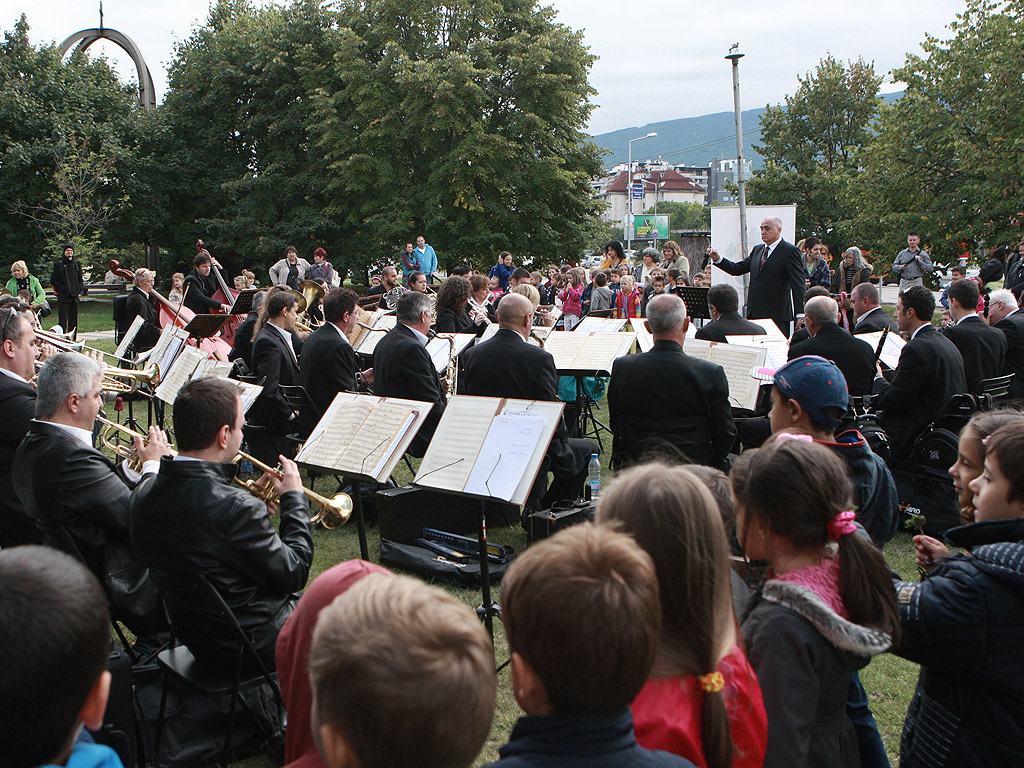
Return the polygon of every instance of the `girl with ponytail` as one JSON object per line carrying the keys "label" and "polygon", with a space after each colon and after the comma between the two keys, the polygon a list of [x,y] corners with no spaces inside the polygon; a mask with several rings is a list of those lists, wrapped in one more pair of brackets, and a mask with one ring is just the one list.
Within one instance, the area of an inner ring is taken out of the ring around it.
{"label": "girl with ponytail", "polygon": [[852,674],[892,645],[899,628],[893,581],[881,554],[854,521],[852,488],[844,462],[828,449],[811,441],[784,434],[758,450],[745,452],[733,467],[731,479],[737,502],[737,534],[747,557],[769,562],[768,578],[741,628],[749,656],[763,691],[769,726],[765,768],[813,766],[860,768],[857,738],[845,707]]}
{"label": "girl with ponytail", "polygon": [[717,504],[704,482],[690,468],[649,463],[621,472],[601,496],[598,509],[598,522],[613,525],[632,536],[652,558],[657,572],[663,617],[660,645],[650,678],[632,705],[637,742],[645,748],[663,750],[683,756],[702,768],[759,768],[763,762],[768,726],[757,679],[738,643],[732,604],[728,541]]}

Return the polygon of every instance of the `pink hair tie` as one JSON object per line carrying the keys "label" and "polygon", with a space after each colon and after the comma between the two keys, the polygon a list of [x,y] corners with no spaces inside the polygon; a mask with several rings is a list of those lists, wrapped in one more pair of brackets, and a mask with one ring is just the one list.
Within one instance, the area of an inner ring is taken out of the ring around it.
{"label": "pink hair tie", "polygon": [[855,513],[852,511],[843,511],[834,516],[828,523],[828,534],[831,539],[837,540],[842,536],[856,532],[857,527],[855,523]]}

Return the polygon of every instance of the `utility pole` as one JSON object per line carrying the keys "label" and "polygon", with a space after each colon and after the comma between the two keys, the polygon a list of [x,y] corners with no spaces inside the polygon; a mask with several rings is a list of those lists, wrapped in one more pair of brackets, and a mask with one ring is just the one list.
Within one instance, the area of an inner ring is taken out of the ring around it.
{"label": "utility pole", "polygon": [[731,46],[729,54],[725,58],[731,60],[732,70],[736,139],[738,196],[739,202],[741,253],[740,258],[746,258],[748,251],[745,190],[742,122],[738,62],[745,55],[739,52],[739,44],[735,43]]}

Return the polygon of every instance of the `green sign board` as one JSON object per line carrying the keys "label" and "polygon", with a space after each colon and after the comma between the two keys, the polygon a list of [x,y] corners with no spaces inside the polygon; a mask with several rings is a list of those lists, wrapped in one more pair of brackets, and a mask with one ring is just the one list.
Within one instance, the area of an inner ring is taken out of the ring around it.
{"label": "green sign board", "polygon": [[635,214],[634,219],[634,233],[632,239],[643,240],[669,240],[669,214]]}

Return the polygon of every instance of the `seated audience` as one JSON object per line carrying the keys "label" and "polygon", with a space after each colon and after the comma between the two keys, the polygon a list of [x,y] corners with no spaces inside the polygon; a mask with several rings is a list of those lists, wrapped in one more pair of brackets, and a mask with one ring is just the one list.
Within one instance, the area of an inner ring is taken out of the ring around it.
{"label": "seated audience", "polygon": [[515,725],[508,743],[499,749],[500,759],[490,765],[500,768],[559,766],[566,768],[627,768],[694,765],[683,757],[642,748],[636,741],[629,705],[643,688],[657,654],[661,623],[657,576],[651,558],[627,535],[602,526],[578,525],[561,531],[525,550],[507,570],[502,583],[502,610],[511,657],[512,691],[524,715]]}
{"label": "seated audience", "polygon": [[946,532],[949,544],[969,551],[953,555],[943,544],[928,536],[914,536],[919,564],[930,572],[921,582],[895,582],[903,639],[893,652],[921,665],[917,689],[908,709],[901,740],[901,766],[908,768],[948,768],[967,765],[1005,766],[1020,765],[1024,759],[1021,738],[1021,692],[1024,688],[1024,666],[1021,661],[1020,640],[1024,631],[1024,480],[1024,423],[1018,420],[996,429],[986,441],[983,473],[970,482],[975,522]]}
{"label": "seated audience", "polygon": [[78,739],[83,726],[97,731],[102,726],[112,677],[107,669],[110,646],[110,618],[104,594],[95,577],[72,557],[42,546],[23,546],[0,551],[0,687],[0,764],[7,768],[36,768],[42,766],[65,766],[69,768],[123,768],[120,759],[110,747]]}
{"label": "seated audience", "polygon": [[442,590],[407,576],[373,573],[360,580],[319,612],[309,656],[310,677],[313,693],[312,722],[327,768],[469,768],[488,736],[495,707],[496,683],[493,649],[490,637],[470,607]]}
{"label": "seated audience", "polygon": [[759,768],[763,764],[768,724],[757,679],[738,643],[736,619],[733,613],[728,542],[718,506],[704,482],[691,468],[653,463],[631,468],[617,476],[599,500],[598,521],[618,524],[617,530],[630,534],[651,557],[657,574],[662,614],[662,633],[652,673],[631,707],[637,741],[642,747],[670,751],[708,768]]}
{"label": "seated audience", "polygon": [[739,313],[739,298],[736,290],[732,285],[720,284],[711,287],[708,291],[708,304],[711,320],[696,331],[696,338],[701,340],[727,342],[727,335],[766,335],[765,329],[759,325],[743,318]]}
{"label": "seated audience", "polygon": [[[297,465],[280,455],[283,477],[268,472],[257,481],[260,488],[272,484],[278,500],[265,502],[233,483],[237,467],[233,462],[241,443],[244,418],[239,387],[227,379],[201,378],[183,386],[174,401],[173,416],[179,455],[162,459],[158,474],[145,477],[131,499],[131,539],[136,555],[151,568],[176,634],[201,662],[234,663],[238,649],[236,639],[221,616],[208,614],[195,599],[191,574],[203,573],[228,605],[265,663],[273,667],[274,646],[279,630],[295,606],[299,591],[305,586],[312,559],[309,504],[303,493]],[[271,520],[271,512],[279,513],[279,531]]]}

